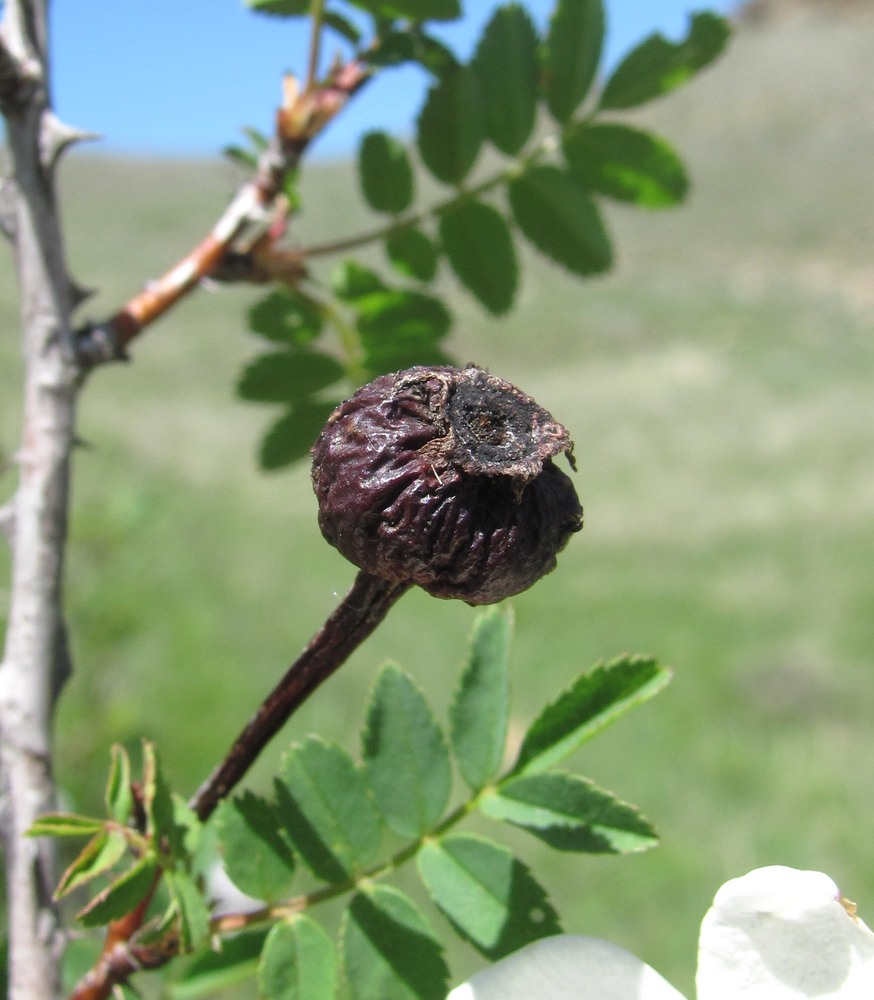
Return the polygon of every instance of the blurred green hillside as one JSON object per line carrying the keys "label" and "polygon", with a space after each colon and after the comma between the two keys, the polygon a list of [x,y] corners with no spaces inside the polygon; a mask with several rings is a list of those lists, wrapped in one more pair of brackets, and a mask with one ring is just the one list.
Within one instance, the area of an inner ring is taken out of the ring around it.
{"label": "blurred green hillside", "polygon": [[[601,935],[633,948],[686,991],[691,985],[698,923],[716,887],[726,878],[769,862],[824,869],[874,919],[874,807],[869,763],[874,753],[874,279],[872,19],[833,20],[810,12],[775,24],[744,27],[721,62],[690,87],[634,117],[666,135],[685,156],[695,187],[686,207],[663,215],[609,208],[620,264],[607,278],[579,283],[530,255],[518,307],[507,320],[491,320],[446,279],[458,321],[451,348],[459,361],[474,360],[531,392],[575,437],[587,526],[560,559],[557,571],[515,602],[514,688],[519,727],[584,668],[623,651],[655,653],[676,671],[669,690],[595,741],[575,763],[579,770],[642,807],[663,834],[663,845],[642,856],[603,859],[550,854],[520,836],[519,852],[548,886],[570,930]],[[354,570],[320,539],[306,467],[266,477],[255,470],[255,451],[269,411],[234,401],[233,379],[259,345],[245,331],[245,310],[258,293],[224,286],[186,302],[134,345],[132,364],[98,370],[82,398],[67,602],[77,668],[58,715],[57,774],[73,805],[87,809],[99,799],[110,742],[154,738],[178,788],[193,791],[269,687],[349,586]],[[70,256],[78,280],[100,288],[81,313],[99,319],[186,251],[208,229],[239,178],[223,164],[112,161],[74,153],[62,175]],[[379,662],[391,657],[411,670],[436,704],[445,706],[462,654],[473,610],[413,593],[404,598],[381,630],[293,721],[252,779],[263,784],[287,740],[312,730],[355,749],[364,698]],[[349,164],[320,163],[307,167],[300,240],[327,239],[366,225]],[[13,452],[19,425],[17,314],[10,263],[0,278],[0,452]],[[0,553],[0,616],[5,612],[8,557]],[[455,969],[461,974],[478,961],[465,951]],[[14,486],[9,471],[0,480],[0,501]]]}

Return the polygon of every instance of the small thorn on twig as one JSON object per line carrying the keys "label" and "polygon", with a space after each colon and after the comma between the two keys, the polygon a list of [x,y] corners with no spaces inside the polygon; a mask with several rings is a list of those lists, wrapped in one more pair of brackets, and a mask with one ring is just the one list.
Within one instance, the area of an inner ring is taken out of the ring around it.
{"label": "small thorn on twig", "polygon": [[43,168],[50,173],[55,167],[61,156],[65,152],[73,145],[80,142],[97,140],[102,137],[97,133],[82,130],[64,123],[53,113],[49,111],[43,117],[40,138],[40,157]]}
{"label": "small thorn on twig", "polygon": [[74,279],[68,276],[67,278],[69,295],[72,308],[75,308],[81,305],[96,293],[96,289],[92,287],[87,287],[80,284]]}

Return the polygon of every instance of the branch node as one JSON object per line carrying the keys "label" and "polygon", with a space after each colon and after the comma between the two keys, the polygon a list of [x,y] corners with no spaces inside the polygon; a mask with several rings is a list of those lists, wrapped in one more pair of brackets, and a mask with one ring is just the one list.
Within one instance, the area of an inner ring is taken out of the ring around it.
{"label": "branch node", "polygon": [[130,361],[129,356],[117,337],[115,327],[110,323],[88,324],[76,333],[75,340],[76,358],[82,368],[88,370],[100,364],[115,361]]}
{"label": "branch node", "polygon": [[5,38],[0,37],[0,105],[5,115],[17,114],[25,108],[35,87],[43,81],[43,70],[39,60],[29,53],[17,55],[11,50]]}

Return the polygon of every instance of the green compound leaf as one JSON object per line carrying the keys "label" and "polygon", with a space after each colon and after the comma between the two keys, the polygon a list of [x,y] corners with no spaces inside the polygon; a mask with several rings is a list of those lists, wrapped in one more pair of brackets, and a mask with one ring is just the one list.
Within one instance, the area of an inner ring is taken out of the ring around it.
{"label": "green compound leaf", "polygon": [[482,105],[477,78],[470,67],[457,66],[447,71],[429,91],[418,120],[418,146],[422,161],[435,178],[447,185],[458,185],[463,181],[475,161],[482,143],[483,133]]}
{"label": "green compound leaf", "polygon": [[648,700],[660,691],[670,680],[670,672],[651,657],[637,656],[622,656],[606,664],[597,665],[590,673],[583,675],[553,702],[545,707],[526,733],[513,772],[529,774],[547,770],[634,707]]}
{"label": "green compound leaf", "polygon": [[121,746],[117,744],[111,747],[111,765],[104,797],[106,807],[109,814],[117,821],[121,823],[126,823],[131,813],[133,806],[133,795],[131,785],[131,762],[126,750]]}
{"label": "green compound leaf", "polygon": [[592,853],[626,853],[648,849],[657,843],[658,838],[651,824],[633,807],[581,777],[565,773],[545,773],[518,777],[501,784],[498,789],[483,796],[480,801],[481,811],[491,818],[512,823],[529,831],[556,849]]}
{"label": "green compound leaf", "polygon": [[266,471],[279,469],[307,456],[330,414],[336,406],[336,402],[303,402],[284,414],[271,426],[262,442],[259,454],[259,463],[261,468]]}
{"label": "green compound leaf", "polygon": [[191,961],[178,981],[172,984],[172,1000],[191,1000],[206,995],[213,995],[219,990],[226,989],[251,978],[256,972],[259,959],[268,931],[262,928],[233,935],[222,936],[220,950],[206,950]]}
{"label": "green compound leaf", "polygon": [[438,253],[433,241],[421,230],[411,226],[401,229],[389,236],[385,244],[387,254],[394,268],[406,276],[425,282],[431,282],[436,275],[438,262]]}
{"label": "green compound leaf", "polygon": [[248,324],[251,331],[262,336],[271,341],[297,347],[305,346],[317,338],[324,325],[324,318],[322,313],[315,305],[299,294],[284,289],[270,293],[251,308],[248,315]]}
{"label": "green compound leaf", "polygon": [[672,43],[659,34],[653,34],[627,55],[607,81],[600,99],[601,109],[617,109],[633,107],[665,94],[681,85],[714,60],[724,49],[730,36],[730,28],[726,20],[710,12],[700,12],[692,15],[688,36],[678,43]]}
{"label": "green compound leaf", "polygon": [[237,392],[242,399],[259,402],[293,402],[305,399],[342,378],[345,372],[337,360],[327,355],[308,350],[274,352],[258,356],[247,365],[238,381]]}
{"label": "green compound leaf", "polygon": [[448,971],[443,955],[443,950],[424,917],[412,901],[396,889],[381,885],[372,885],[358,893],[351,901],[343,917],[342,942],[345,971],[351,995],[356,1000],[443,1000],[448,990]]}
{"label": "green compound leaf", "polygon": [[130,912],[143,900],[151,887],[157,871],[157,864],[154,857],[146,856],[131,868],[112,882],[92,899],[76,916],[87,927],[101,926]]}
{"label": "green compound leaf", "polygon": [[380,817],[370,797],[362,773],[343,749],[310,736],[305,742],[292,747],[283,761],[281,781],[277,781],[278,810],[285,830],[301,858],[316,876],[327,882],[338,882],[350,876],[373,860],[380,845],[383,830]]}
{"label": "green compound leaf", "polygon": [[409,677],[395,664],[387,664],[381,670],[371,694],[362,739],[362,751],[366,776],[376,802],[388,826],[402,836],[418,837],[435,824],[441,817],[449,799],[452,777],[450,757],[444,736],[425,698]]}
{"label": "green compound leaf", "polygon": [[209,935],[209,913],[204,896],[193,878],[185,871],[177,869],[164,872],[164,880],[172,899],[177,917],[177,924],[181,948],[183,952],[196,950],[205,943]]}
{"label": "green compound leaf", "polygon": [[512,612],[500,607],[491,607],[477,614],[471,639],[468,659],[450,707],[450,732],[456,760],[463,778],[473,791],[479,791],[495,777],[501,765],[506,742],[509,716],[509,654],[513,622]]}
{"label": "green compound leaf", "polygon": [[484,107],[484,134],[499,150],[508,155],[515,155],[530,137],[535,123],[538,91],[538,36],[532,21],[526,10],[517,2],[498,8],[485,28],[477,49],[472,65],[478,79]]}
{"label": "green compound leaf", "polygon": [[439,230],[443,248],[456,275],[488,311],[495,315],[501,315],[511,307],[517,287],[518,269],[510,229],[502,215],[492,206],[470,199],[465,199],[440,216]]}
{"label": "green compound leaf", "polygon": [[648,133],[615,123],[591,124],[580,122],[571,127],[564,136],[563,147],[569,172],[583,187],[615,199],[651,208],[675,205],[685,197],[689,186],[683,163],[667,142]]}
{"label": "green compound leaf", "polygon": [[269,1000],[333,1000],[337,986],[337,963],[335,950],[331,940],[319,924],[307,916],[297,915],[288,920],[277,923],[269,933],[258,968],[258,981],[261,995]]}
{"label": "green compound leaf", "polygon": [[546,85],[546,100],[551,114],[560,123],[566,123],[584,99],[594,81],[600,59],[605,29],[605,18],[602,0],[560,0],[551,19],[544,55],[544,65]]}
{"label": "green compound leaf", "polygon": [[543,165],[530,168],[511,183],[508,191],[514,218],[524,234],[539,250],[576,274],[587,275],[606,271],[612,264],[612,251],[609,239],[599,212],[594,203],[564,171],[554,165]]}
{"label": "green compound leaf", "polygon": [[278,812],[273,804],[247,791],[232,800],[222,803],[216,822],[225,869],[232,882],[246,895],[269,902],[279,901],[288,893],[295,873],[295,859],[288,839],[281,827]]}
{"label": "green compound leaf", "polygon": [[407,153],[402,144],[384,132],[374,131],[365,134],[360,142],[358,162],[359,176],[364,196],[370,207],[377,211],[397,214],[406,210],[413,201],[413,173]]}
{"label": "green compound leaf", "polygon": [[545,892],[522,863],[515,859],[507,848],[484,838],[459,834],[426,843],[417,855],[418,871],[431,897],[463,937],[469,939],[480,952],[492,959],[497,959],[539,938],[561,932],[558,916],[548,900]]}
{"label": "green compound leaf", "polygon": [[118,863],[125,854],[128,844],[127,839],[120,830],[108,830],[104,828],[99,831],[83,848],[78,855],[65,871],[55,891],[54,898],[59,899],[98,876],[106,872]]}

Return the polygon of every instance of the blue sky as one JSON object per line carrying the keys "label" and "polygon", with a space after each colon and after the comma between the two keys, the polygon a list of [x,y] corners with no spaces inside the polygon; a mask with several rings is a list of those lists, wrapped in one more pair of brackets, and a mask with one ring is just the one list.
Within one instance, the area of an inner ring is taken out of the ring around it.
{"label": "blue sky", "polygon": [[[240,128],[247,124],[268,132],[279,97],[281,76],[286,71],[304,72],[307,40],[305,19],[281,20],[253,14],[240,0],[57,0],[52,4],[53,96],[60,116],[72,125],[102,134],[102,140],[90,148],[104,152],[161,155],[213,155],[225,145],[240,140]],[[381,127],[402,135],[409,134],[426,85],[425,74],[412,68],[393,71],[366,89],[319,142],[314,152],[333,157],[354,151],[357,136],[367,128]],[[654,29],[676,39],[684,33],[690,12],[704,7],[726,13],[734,7],[733,0],[703,0],[698,4],[682,0],[607,0],[608,26],[606,62],[608,66]],[[470,55],[481,29],[498,3],[494,0],[463,0],[465,18],[435,30],[462,57]],[[546,24],[554,0],[522,0],[539,26]]]}

